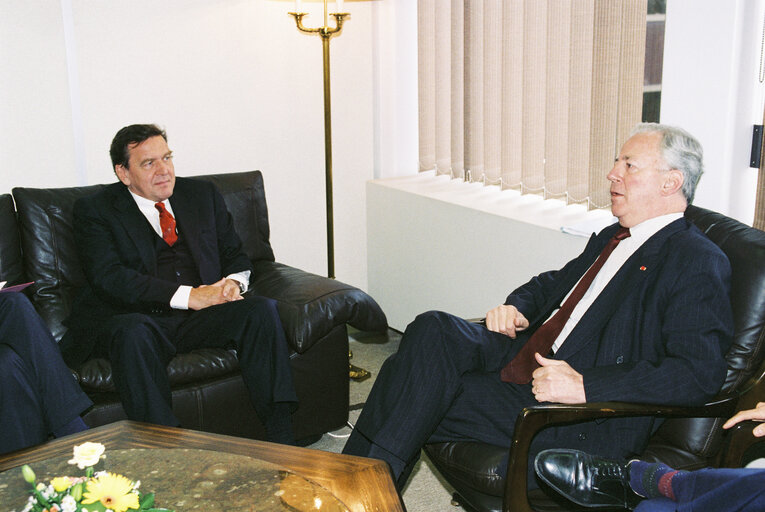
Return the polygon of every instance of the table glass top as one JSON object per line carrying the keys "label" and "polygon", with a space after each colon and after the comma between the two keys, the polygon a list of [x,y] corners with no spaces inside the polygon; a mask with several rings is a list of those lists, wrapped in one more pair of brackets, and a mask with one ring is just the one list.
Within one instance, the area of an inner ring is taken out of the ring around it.
{"label": "table glass top", "polygon": [[[199,449],[153,449],[106,450],[106,457],[95,466],[96,471],[103,470],[123,475],[131,480],[140,480],[140,490],[144,493],[155,492],[155,506],[171,509],[177,512],[203,510],[255,510],[265,512],[299,511],[348,512],[348,508],[326,489],[290,471],[270,463],[247,456]],[[24,481],[19,467],[0,473],[0,502],[5,510],[21,511],[25,506],[29,493],[30,485]],[[62,456],[30,464],[37,477],[37,481],[47,483],[55,476],[83,476],[85,471],[67,463],[71,456]]]}

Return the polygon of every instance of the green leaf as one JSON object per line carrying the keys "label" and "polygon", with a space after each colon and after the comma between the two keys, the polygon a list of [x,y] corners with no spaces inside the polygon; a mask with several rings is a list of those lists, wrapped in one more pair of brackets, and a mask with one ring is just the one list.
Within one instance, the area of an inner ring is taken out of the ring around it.
{"label": "green leaf", "polygon": [[149,493],[141,496],[139,503],[139,510],[146,510],[151,508],[154,504],[154,500],[155,496],[154,493]]}

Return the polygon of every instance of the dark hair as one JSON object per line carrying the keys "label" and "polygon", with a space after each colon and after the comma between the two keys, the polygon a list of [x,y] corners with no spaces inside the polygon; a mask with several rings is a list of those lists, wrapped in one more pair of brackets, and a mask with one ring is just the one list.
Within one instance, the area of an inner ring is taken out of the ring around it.
{"label": "dark hair", "polygon": [[135,124],[121,128],[114,137],[110,147],[110,155],[113,166],[121,165],[127,168],[129,161],[129,146],[139,144],[152,137],[161,136],[167,141],[166,132],[154,124]]}

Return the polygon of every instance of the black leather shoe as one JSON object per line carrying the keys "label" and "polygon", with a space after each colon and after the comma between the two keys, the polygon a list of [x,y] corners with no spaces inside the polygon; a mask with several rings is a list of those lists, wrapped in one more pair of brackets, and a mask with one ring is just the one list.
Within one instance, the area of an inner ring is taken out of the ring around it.
{"label": "black leather shoe", "polygon": [[566,498],[579,505],[594,508],[621,507],[633,510],[642,498],[633,492],[629,484],[629,475],[628,464],[600,458],[577,450],[561,449],[552,449],[540,452],[535,459],[535,471],[542,480]]}

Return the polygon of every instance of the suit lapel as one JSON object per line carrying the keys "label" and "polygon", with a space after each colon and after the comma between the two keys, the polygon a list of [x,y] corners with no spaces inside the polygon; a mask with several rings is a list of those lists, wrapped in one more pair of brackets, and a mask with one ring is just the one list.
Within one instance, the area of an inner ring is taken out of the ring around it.
{"label": "suit lapel", "polygon": [[643,284],[660,265],[661,250],[668,238],[678,232],[688,227],[685,219],[681,218],[671,223],[652,236],[633,254],[626,261],[593,303],[567,338],[556,355],[558,359],[564,359],[579,351],[592,341],[598,338],[598,334],[606,323],[610,320],[615,310],[622,305],[626,296],[631,292],[641,289]]}
{"label": "suit lapel", "polygon": [[117,213],[116,217],[123,226],[126,232],[135,245],[142,261],[152,275],[156,270],[156,258],[154,241],[151,228],[147,229],[148,222],[140,210],[126,187],[121,184],[117,184],[118,186],[113,194],[113,200],[112,204]]}

